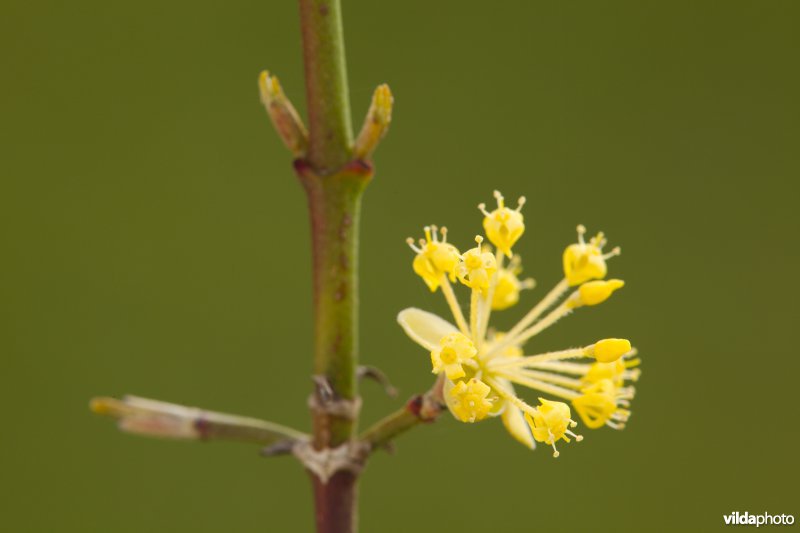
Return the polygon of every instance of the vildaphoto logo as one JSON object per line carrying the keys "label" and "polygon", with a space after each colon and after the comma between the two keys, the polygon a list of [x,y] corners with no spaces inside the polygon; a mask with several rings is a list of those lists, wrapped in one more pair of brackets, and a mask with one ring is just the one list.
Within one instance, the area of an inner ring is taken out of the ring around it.
{"label": "vildaphoto logo", "polygon": [[790,525],[794,524],[795,520],[794,516],[789,514],[771,515],[769,513],[755,514],[734,512],[723,516],[725,525],[754,525],[758,527],[762,525]]}

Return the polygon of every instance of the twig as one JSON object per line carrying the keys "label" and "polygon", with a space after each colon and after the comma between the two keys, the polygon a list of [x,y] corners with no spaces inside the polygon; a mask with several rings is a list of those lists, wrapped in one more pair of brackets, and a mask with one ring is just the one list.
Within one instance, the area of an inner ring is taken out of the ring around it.
{"label": "twig", "polygon": [[222,413],[132,396],[126,396],[121,400],[108,397],[94,398],[90,404],[91,409],[96,413],[116,418],[121,431],[153,437],[184,440],[208,441],[217,440],[246,442],[261,445],[270,445],[282,441],[307,441],[309,436],[299,431],[271,422],[254,418]]}
{"label": "twig", "polygon": [[404,407],[382,419],[361,434],[358,438],[369,445],[371,450],[387,447],[393,439],[417,425],[435,421],[445,408],[443,396],[443,380],[438,378],[433,387],[425,393],[411,398]]}

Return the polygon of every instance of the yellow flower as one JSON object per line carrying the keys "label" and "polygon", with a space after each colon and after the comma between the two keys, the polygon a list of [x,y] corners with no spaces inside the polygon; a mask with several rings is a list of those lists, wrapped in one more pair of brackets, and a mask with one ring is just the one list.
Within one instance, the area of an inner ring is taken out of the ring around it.
{"label": "yellow flower", "polygon": [[475,240],[478,245],[464,253],[462,261],[456,266],[456,273],[460,281],[469,287],[473,288],[485,293],[488,289],[491,280],[497,270],[495,254],[484,252],[481,245],[483,241],[482,237],[476,236]]}
{"label": "yellow flower", "polygon": [[491,391],[490,387],[478,379],[472,378],[467,382],[463,381],[459,381],[451,388],[446,393],[446,400],[447,404],[454,416],[461,421],[470,423],[484,419],[489,413],[492,408],[492,402],[487,398]]}
{"label": "yellow flower", "polygon": [[492,310],[504,310],[518,303],[520,295],[520,291],[524,289],[532,289],[535,285],[534,279],[530,278],[521,281],[518,277],[522,270],[521,266],[521,260],[519,255],[514,255],[507,268],[501,268],[497,270],[497,280],[492,299]]}
{"label": "yellow flower", "polygon": [[586,426],[593,429],[608,425],[619,429],[623,428],[630,415],[630,411],[621,407],[627,407],[633,395],[632,389],[628,390],[616,386],[612,380],[604,379],[582,389],[582,395],[572,400],[573,405]]}
{"label": "yellow flower", "polygon": [[[528,355],[524,347],[528,341],[577,309],[602,303],[625,284],[620,280],[597,280],[602,259],[604,277],[606,256],[595,254],[593,247],[600,251],[604,239],[600,234],[587,244],[578,239],[585,249],[571,248],[569,269],[565,265],[565,277],[506,332],[496,332],[488,327],[492,311],[510,307],[519,300],[520,289],[533,287],[532,281],[521,282],[517,277],[521,270],[519,256],[514,256],[507,266],[503,263],[524,228],[520,214],[515,235],[512,217],[506,220],[506,230],[495,224],[495,215],[505,209],[498,192],[498,211],[486,214],[491,223],[484,222],[490,240],[496,247],[494,251],[478,237],[476,246],[459,257],[456,248],[436,248],[446,244],[444,236],[440,242],[434,228],[426,228],[426,239],[416,251],[415,270],[433,290],[440,287],[453,316],[454,323],[429,312],[414,308],[404,309],[398,316],[398,321],[410,338],[430,352],[433,372],[443,379],[444,400],[454,417],[463,422],[475,422],[499,416],[507,431],[519,442],[532,449],[539,442],[555,447],[556,441],[582,440],[569,429],[575,426],[568,403],[572,404],[581,420],[590,428],[605,426],[621,429],[631,413],[628,408],[635,389],[625,383],[638,380],[636,352],[627,339],[607,338],[581,347]],[[471,289],[469,316],[465,317],[452,285],[453,274]],[[527,403],[517,392],[516,387],[529,388],[555,399],[541,397],[537,407]],[[582,277],[587,278],[570,292],[570,288]],[[417,261],[426,265],[418,268]]]}
{"label": "yellow flower", "polygon": [[471,340],[463,334],[456,332],[448,334],[441,338],[439,348],[431,352],[431,359],[433,367],[433,373],[438,374],[444,371],[448,379],[452,380],[466,376],[462,365],[469,362],[476,354],[477,352]]}
{"label": "yellow flower", "polygon": [[481,203],[478,207],[480,211],[484,214],[483,227],[490,242],[509,258],[512,256],[511,248],[522,235],[525,229],[523,218],[521,213],[521,209],[525,202],[525,197],[520,197],[518,201],[518,206],[516,210],[512,210],[505,206],[504,198],[499,191],[494,191],[494,195],[497,201],[498,208],[491,212],[487,212],[485,204]]}
{"label": "yellow flower", "polygon": [[455,282],[455,269],[460,259],[459,251],[447,241],[447,229],[443,227],[441,231],[442,241],[439,240],[438,229],[435,225],[424,227],[425,239],[420,239],[418,248],[414,243],[413,238],[408,237],[407,242],[416,254],[413,263],[413,269],[425,282],[432,292],[437,290],[447,275],[451,282]]}
{"label": "yellow flower", "polygon": [[583,381],[588,384],[596,383],[605,379],[609,379],[618,386],[622,386],[625,381],[638,381],[641,371],[637,368],[633,368],[639,365],[639,359],[628,359],[636,354],[636,350],[633,349],[621,358],[613,362],[608,363],[598,362],[591,365],[583,377]]}
{"label": "yellow flower", "polygon": [[577,228],[578,236],[578,243],[569,245],[565,250],[563,256],[563,267],[565,276],[570,286],[575,286],[590,280],[605,278],[607,271],[606,260],[620,253],[620,247],[615,248],[607,254],[603,254],[602,249],[607,242],[604,235],[601,231],[587,243],[583,240],[587,228],[580,224]]}
{"label": "yellow flower", "polygon": [[578,424],[570,418],[570,410],[567,404],[539,398],[541,405],[533,415],[526,413],[525,418],[531,428],[532,433],[535,440],[552,446],[554,451],[553,456],[557,458],[560,454],[555,445],[556,440],[562,439],[566,442],[570,442],[569,435],[579,441],[583,440],[582,436],[574,434],[569,428]]}

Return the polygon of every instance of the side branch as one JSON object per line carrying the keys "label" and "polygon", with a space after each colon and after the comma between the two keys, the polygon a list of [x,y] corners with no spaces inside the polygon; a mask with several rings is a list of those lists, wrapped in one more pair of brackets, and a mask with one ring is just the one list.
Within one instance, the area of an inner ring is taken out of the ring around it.
{"label": "side branch", "polygon": [[413,396],[404,407],[382,419],[360,435],[359,440],[369,445],[370,450],[375,450],[389,445],[393,439],[418,425],[435,421],[445,408],[443,396],[443,379],[438,379],[432,388],[424,394]]}
{"label": "side branch", "polygon": [[95,413],[112,417],[118,420],[118,425],[121,431],[147,436],[183,440],[209,441],[214,440],[238,441],[262,445],[271,445],[281,441],[308,441],[309,436],[299,431],[275,423],[254,418],[222,413],[132,396],[126,396],[121,400],[108,397],[100,397],[92,399],[90,406]]}

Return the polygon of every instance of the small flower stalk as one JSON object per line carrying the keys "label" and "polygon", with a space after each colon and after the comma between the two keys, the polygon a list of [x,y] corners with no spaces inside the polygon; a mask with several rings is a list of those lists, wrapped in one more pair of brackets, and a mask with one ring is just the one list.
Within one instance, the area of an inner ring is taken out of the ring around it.
{"label": "small flower stalk", "polygon": [[[637,352],[627,339],[607,338],[576,348],[527,355],[526,343],[577,309],[602,304],[625,284],[620,279],[606,279],[608,260],[620,254],[619,247],[604,253],[605,234],[599,233],[587,241],[584,226],[578,226],[577,242],[566,247],[562,259],[564,278],[505,333],[490,327],[491,313],[511,308],[519,302],[521,292],[535,287],[533,279],[520,280],[521,258],[513,250],[525,230],[522,197],[515,209],[507,208],[503,195],[495,191],[496,209],[488,212],[484,203],[478,206],[483,216],[483,227],[491,246],[480,235],[475,237],[475,246],[462,253],[448,241],[448,229],[431,226],[424,227],[424,237],[416,243],[410,237],[407,242],[415,254],[411,267],[432,292],[441,291],[451,311],[453,322],[420,309],[409,308],[399,312],[398,321],[411,339],[430,352],[433,373],[444,377],[443,400],[455,419],[469,424],[498,416],[512,437],[532,450],[537,442],[552,447],[554,456],[559,457],[556,442],[582,441],[583,437],[573,431],[578,425],[578,418],[587,428],[596,429],[605,426],[622,430],[630,416],[630,404],[635,392],[632,384],[639,376]],[[465,316],[454,289],[455,284],[464,285],[470,293],[469,317]],[[516,391],[521,388],[537,391],[538,403],[528,402]]]}

